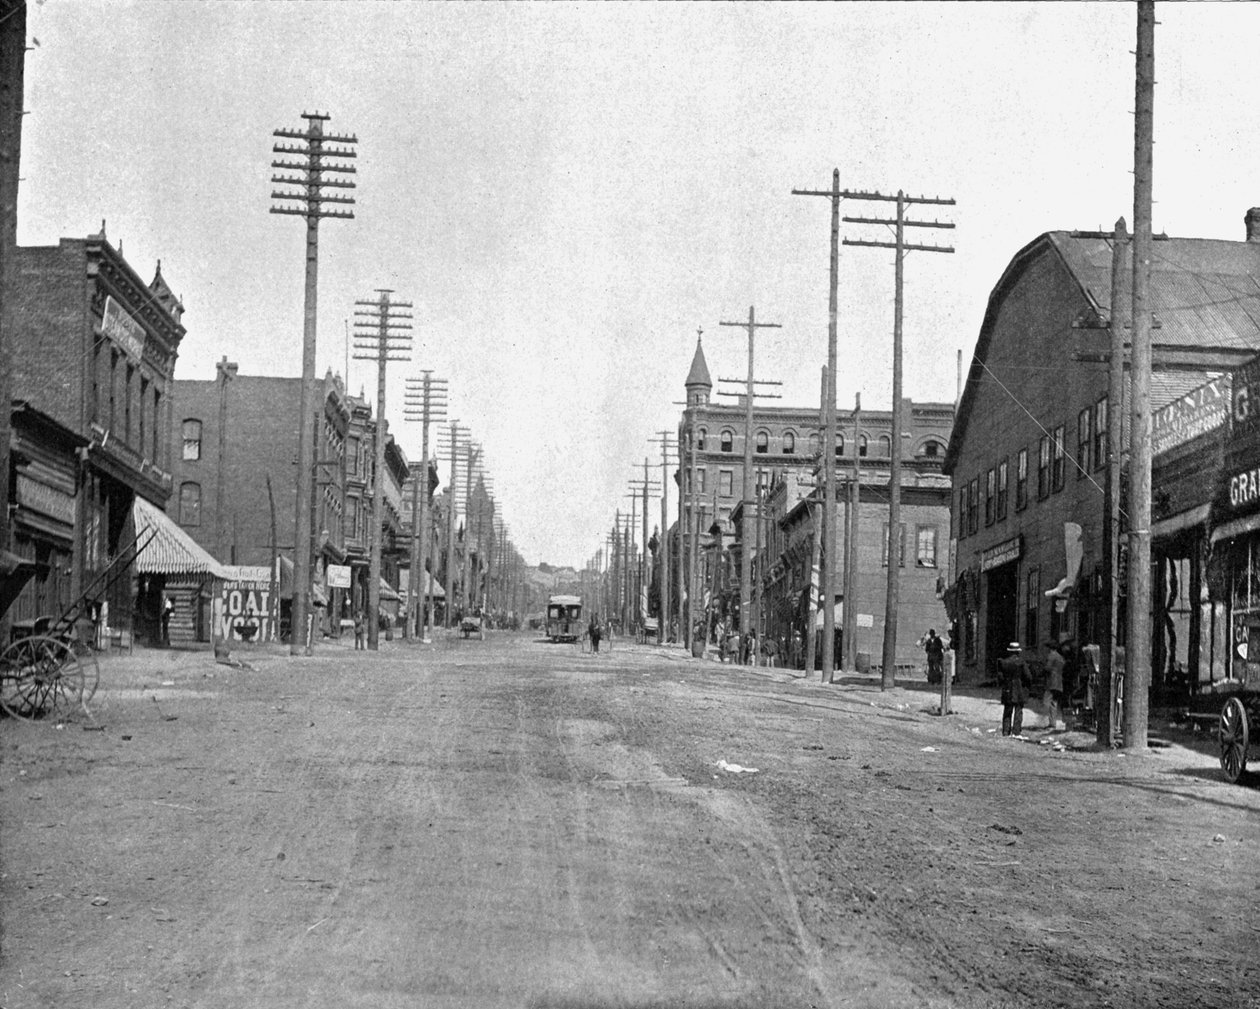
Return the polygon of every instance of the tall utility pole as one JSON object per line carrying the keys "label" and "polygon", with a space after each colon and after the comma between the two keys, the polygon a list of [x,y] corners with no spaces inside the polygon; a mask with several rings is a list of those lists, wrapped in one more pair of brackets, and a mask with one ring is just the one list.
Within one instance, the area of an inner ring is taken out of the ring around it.
{"label": "tall utility pole", "polygon": [[751,581],[752,527],[751,522],[753,475],[753,445],[754,357],[755,332],[759,329],[782,328],[780,324],[758,323],[755,318],[755,307],[750,305],[747,322],[719,322],[720,326],[746,329],[748,342],[742,490],[741,495],[743,503],[741,530],[740,614],[739,627],[741,636],[747,633],[752,627],[749,610],[751,605]]}
{"label": "tall utility pole", "polygon": [[1137,23],[1134,164],[1134,210],[1132,304],[1131,411],[1129,481],[1129,550],[1126,654],[1123,724],[1125,750],[1146,753],[1148,742],[1148,712],[1151,666],[1151,491],[1152,457],[1151,376],[1152,365],[1151,320],[1148,302],[1152,252],[1153,113],[1154,88],[1154,0],[1139,0]]}
{"label": "tall utility pole", "polygon": [[[835,585],[834,564],[828,562],[834,555],[834,509],[836,478],[835,469],[835,415],[837,355],[839,202],[849,193],[839,188],[839,169],[833,169],[831,190],[792,190],[793,195],[820,196],[827,197],[831,204],[828,347],[826,364],[827,386],[823,399],[823,481],[821,535],[827,546],[828,558],[822,563],[821,586],[823,605],[822,667],[821,676],[823,682],[831,682],[834,674],[834,597]],[[847,594],[844,603],[846,618],[852,608]],[[812,641],[813,632],[811,611],[808,633]]]}
{"label": "tall utility pole", "polygon": [[906,208],[913,204],[954,205],[953,198],[910,196],[899,190],[895,197],[872,192],[857,198],[896,203],[896,218],[845,217],[844,222],[888,225],[894,229],[895,242],[844,239],[845,245],[895,249],[895,282],[892,410],[889,494],[890,500],[887,561],[888,567],[881,689],[895,687],[897,622],[899,603],[900,569],[904,547],[900,521],[902,438],[902,343],[904,259],[909,251],[952,253],[953,247],[909,243],[905,241],[905,227],[953,229],[954,225],[948,222],[906,220]]}
{"label": "tall utility pole", "polygon": [[[458,486],[457,469],[461,450],[460,435],[461,429],[467,436],[467,430],[460,427],[457,421],[452,419],[446,445],[439,444],[439,449],[446,448],[449,452],[449,465],[450,469],[447,493],[447,507],[446,554],[444,595],[444,627],[449,629],[454,606],[455,518],[457,508],[456,495]],[[468,445],[466,441],[463,447],[466,458]]]}
{"label": "tall utility pole", "polygon": [[853,416],[854,434],[849,494],[848,523],[845,533],[844,590],[843,629],[844,669],[854,671],[857,667],[857,644],[856,639],[857,625],[858,541],[861,497],[860,476],[860,453],[861,397],[859,391],[855,396],[855,404]]}
{"label": "tall utility pole", "polygon": [[[668,467],[671,460],[669,454],[671,449],[676,447],[670,438],[670,431],[657,431],[661,448],[661,484],[662,490],[661,513],[662,542],[661,553],[661,609],[662,617],[657,642],[662,644],[670,640],[668,624],[672,621],[673,607],[672,588],[675,581],[681,584],[681,564],[679,566],[677,579],[671,565],[672,558],[668,528]],[[681,556],[682,526],[680,521],[679,526],[679,546],[678,555]]]}
{"label": "tall utility pole", "polygon": [[[0,551],[9,549],[11,541],[10,519],[10,466],[13,330],[17,271],[16,256],[17,203],[20,179],[21,134],[24,98],[24,66],[26,46],[27,4],[21,0],[10,0],[0,5],[0,478]],[[8,641],[8,624],[4,624],[4,640]]]}
{"label": "tall utility pole", "polygon": [[462,598],[462,611],[465,616],[469,613],[472,600],[472,590],[471,581],[472,577],[471,558],[473,479],[480,455],[480,447],[469,440],[465,473],[464,530],[464,546],[462,566],[463,575]]}
{"label": "tall utility pole", "polygon": [[216,557],[223,563],[236,563],[234,551],[229,552],[227,512],[225,504],[227,477],[227,462],[228,388],[230,381],[238,374],[238,364],[227,360],[225,354],[215,367],[220,388],[218,419],[218,449],[215,514],[216,538]]}
{"label": "tall utility pole", "polygon": [[431,579],[426,571],[427,539],[427,513],[429,494],[429,423],[444,421],[447,402],[448,380],[433,377],[432,369],[423,369],[420,377],[407,380],[405,392],[405,420],[421,423],[421,477],[412,480],[412,538],[410,590],[408,594],[408,615],[406,626],[408,635],[413,629],[416,636],[423,640],[427,626],[432,622],[427,588]]}
{"label": "tall utility pole", "polygon": [[638,562],[639,596],[638,603],[642,619],[646,620],[647,612],[647,598],[650,575],[647,570],[648,560],[648,506],[649,490],[663,490],[663,485],[649,479],[649,461],[646,456],[643,462],[643,477],[637,481],[632,481],[632,484],[638,484],[638,489],[642,494],[642,509],[641,516],[643,549]]}
{"label": "tall utility pole", "polygon": [[391,301],[391,289],[377,289],[378,299],[356,301],[354,331],[355,359],[377,361],[377,403],[374,441],[375,455],[372,531],[370,550],[368,635],[368,650],[377,650],[379,643],[379,614],[383,535],[385,520],[384,506],[386,422],[386,374],[388,361],[409,361],[411,342],[411,313],[402,309],[411,309],[412,303]]}
{"label": "tall utility pole", "polygon": [[272,135],[298,143],[277,143],[272,148],[276,154],[292,156],[271,162],[271,167],[298,174],[272,174],[272,183],[296,189],[272,191],[272,199],[286,201],[269,209],[273,213],[303,216],[306,222],[306,255],[302,371],[299,412],[293,591],[291,611],[290,654],[311,654],[313,638],[307,627],[311,589],[312,531],[311,497],[314,458],[310,419],[313,414],[317,319],[318,225],[322,218],[353,219],[352,211],[336,209],[336,205],[352,205],[353,196],[327,194],[326,189],[352,190],[356,183],[336,176],[355,173],[355,168],[343,162],[358,155],[349,145],[357,144],[357,137],[326,135],[323,130],[328,114],[302,113],[307,122],[306,130],[275,130]]}
{"label": "tall utility pole", "polygon": [[623,599],[623,634],[626,627],[633,625],[634,606],[637,601],[635,579],[636,571],[639,571],[638,558],[638,546],[635,540],[635,528],[637,521],[638,491],[633,488],[627,496],[631,501],[631,512],[627,519],[627,528],[624,533],[623,548],[625,555],[623,566],[623,574],[625,583]]}

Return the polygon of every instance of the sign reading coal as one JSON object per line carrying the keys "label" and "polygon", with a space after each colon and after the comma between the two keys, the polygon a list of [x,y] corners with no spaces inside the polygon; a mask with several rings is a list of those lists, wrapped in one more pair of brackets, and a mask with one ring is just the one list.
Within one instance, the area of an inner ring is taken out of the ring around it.
{"label": "sign reading coal", "polygon": [[220,637],[244,641],[266,641],[274,638],[271,608],[271,581],[238,580],[224,582],[221,590],[217,632]]}

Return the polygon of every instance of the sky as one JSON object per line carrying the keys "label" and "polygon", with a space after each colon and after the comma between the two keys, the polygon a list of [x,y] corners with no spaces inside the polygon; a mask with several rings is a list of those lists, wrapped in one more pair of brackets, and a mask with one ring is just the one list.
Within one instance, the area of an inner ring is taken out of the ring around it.
{"label": "sky", "polygon": [[[304,273],[302,220],[270,213],[273,130],[303,127],[302,111],[329,113],[328,132],[358,137],[354,220],[321,223],[317,375],[330,368],[376,403],[376,365],[346,355],[355,303],[386,287],[415,307],[411,361],[389,365],[384,415],[410,460],[421,458],[421,425],[404,420],[404,383],[427,368],[449,382],[449,411],[481,445],[500,514],[525,561],[580,567],[594,558],[646,457],[660,476],[659,431],[675,432],[698,328],[713,379],[745,377],[745,332],[719,324],[748,317],[781,324],[756,340],[757,378],[782,382],[780,405],[815,405],[828,344],[829,201],[790,195],[793,188],[827,189],[837,168],[842,189],[955,198],[956,206],[917,208],[912,216],[955,223],[914,237],[955,247],[953,255],[910,253],[905,261],[905,397],[920,401],[954,401],[960,352],[969,361],[990,292],[1016,252],[1048,229],[1106,229],[1132,214],[1135,5],[1118,3],[608,5],[37,0],[30,9],[18,238],[26,246],[93,234],[101,227],[146,281],[157,263],[187,309],[176,379],[209,379],[224,355],[248,375],[301,375]],[[1260,202],[1260,126],[1249,112],[1260,89],[1260,4],[1158,4],[1155,52],[1154,229],[1172,235],[1242,240],[1244,211]],[[887,410],[892,401],[893,252],[844,246],[839,261],[837,402]],[[844,202],[842,214],[887,217],[891,204]],[[845,237],[888,239],[886,227],[843,224]]]}

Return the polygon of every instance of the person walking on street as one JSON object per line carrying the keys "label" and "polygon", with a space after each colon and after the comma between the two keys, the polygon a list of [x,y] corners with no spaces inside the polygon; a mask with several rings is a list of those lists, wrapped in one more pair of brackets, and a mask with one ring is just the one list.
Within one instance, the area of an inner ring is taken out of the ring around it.
{"label": "person walking on street", "polygon": [[1002,735],[1022,738],[1023,707],[1031,689],[1031,675],[1028,666],[1021,653],[1022,647],[1019,642],[1011,642],[1008,646],[1007,657],[999,661],[998,665],[1001,679],[1001,699],[1003,704]]}
{"label": "person walking on street", "polygon": [[596,617],[592,616],[588,628],[588,634],[590,639],[592,652],[599,653],[599,646],[602,634],[601,628]]}
{"label": "person walking on street", "polygon": [[355,650],[365,650],[364,634],[365,630],[365,625],[364,616],[362,610],[356,610],[354,618]]}

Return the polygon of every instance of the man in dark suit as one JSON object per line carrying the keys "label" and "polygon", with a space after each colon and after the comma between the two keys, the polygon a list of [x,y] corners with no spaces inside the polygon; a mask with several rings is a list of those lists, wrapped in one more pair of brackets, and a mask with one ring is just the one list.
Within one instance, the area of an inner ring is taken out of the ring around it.
{"label": "man in dark suit", "polygon": [[1010,642],[1007,657],[999,661],[998,665],[1001,681],[1001,698],[1003,705],[1002,736],[1018,736],[1022,734],[1023,707],[1032,688],[1031,675],[1028,666],[1021,653],[1022,649],[1019,642]]}

